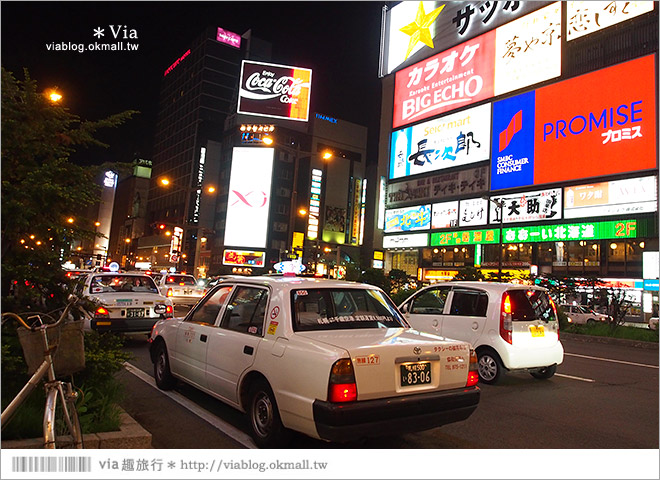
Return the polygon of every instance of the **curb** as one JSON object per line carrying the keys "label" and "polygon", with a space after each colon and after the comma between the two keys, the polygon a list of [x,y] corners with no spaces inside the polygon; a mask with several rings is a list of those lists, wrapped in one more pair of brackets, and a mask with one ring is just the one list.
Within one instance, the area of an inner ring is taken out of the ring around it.
{"label": "curb", "polygon": [[[83,438],[84,449],[152,449],[152,435],[138,423],[127,413],[122,409],[120,415],[121,422],[119,431],[85,434]],[[2,441],[2,449],[43,449],[43,438],[28,439]]]}
{"label": "curb", "polygon": [[655,342],[650,342],[626,339],[597,336],[560,332],[560,339],[568,339],[588,343],[600,343],[618,345],[644,349],[659,350],[659,344]]}

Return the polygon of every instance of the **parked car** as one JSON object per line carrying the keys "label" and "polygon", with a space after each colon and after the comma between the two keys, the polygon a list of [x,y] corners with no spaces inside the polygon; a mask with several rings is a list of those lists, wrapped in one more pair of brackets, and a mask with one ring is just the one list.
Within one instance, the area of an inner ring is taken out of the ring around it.
{"label": "parked car", "polygon": [[659,318],[658,316],[649,318],[649,324],[648,322],[649,329],[654,330],[658,330]]}
{"label": "parked car", "polygon": [[94,312],[85,315],[84,329],[102,332],[110,331],[115,332],[142,332],[149,333],[157,320],[164,318],[171,318],[173,314],[173,305],[171,300],[160,294],[157,286],[149,276],[141,274],[113,273],[93,273],[86,276],[85,282],[78,285],[78,294],[85,296],[99,305]]}
{"label": "parked car", "polygon": [[199,284],[194,276],[185,274],[173,273],[161,275],[157,282],[161,294],[171,299],[174,305],[193,305],[199,301],[206,292],[205,286]]}
{"label": "parked car", "polygon": [[594,324],[597,322],[609,322],[610,316],[596,312],[588,306],[578,305],[561,304],[561,308],[567,316],[568,322],[574,324]]}
{"label": "parked car", "polygon": [[157,322],[151,334],[150,350],[156,384],[163,390],[172,389],[178,380],[188,383],[247,414],[255,443],[262,447],[284,447],[292,430],[327,441],[348,441],[372,436],[425,430],[468,418],[478,405],[479,395],[476,355],[467,343],[420,333],[410,328],[388,296],[375,286],[350,282],[289,277],[225,277],[185,317]]}
{"label": "parked car", "polygon": [[528,371],[534,378],[547,379],[554,375],[557,365],[563,362],[563,347],[559,339],[559,324],[555,306],[546,289],[536,286],[484,282],[454,281],[429,286],[419,290],[401,304],[400,309],[411,326],[419,330],[469,342],[475,349],[478,357],[480,381],[491,384],[497,383],[505,371]]}

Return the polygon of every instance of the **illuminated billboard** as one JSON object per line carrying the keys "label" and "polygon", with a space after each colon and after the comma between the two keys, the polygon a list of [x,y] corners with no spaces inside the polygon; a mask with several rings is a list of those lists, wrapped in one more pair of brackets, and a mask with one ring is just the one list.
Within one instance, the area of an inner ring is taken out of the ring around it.
{"label": "illuminated billboard", "polygon": [[233,246],[257,248],[265,248],[267,239],[269,207],[270,203],[274,149],[266,148],[234,147],[233,151],[224,241],[225,246]]}
{"label": "illuminated billboard", "polygon": [[658,179],[655,175],[645,177],[573,186],[564,188],[564,218],[594,217],[627,214],[636,214],[657,211],[658,189]]}
{"label": "illuminated billboard", "polygon": [[419,230],[429,229],[431,225],[431,205],[418,206],[402,208],[390,210],[386,210],[385,227],[385,233],[403,232]]}
{"label": "illuminated billboard", "polygon": [[299,121],[308,121],[309,110],[311,95],[311,84],[312,70],[304,68],[243,60],[242,65],[237,112],[246,114]]}
{"label": "illuminated billboard", "polygon": [[241,36],[235,33],[219,28],[217,29],[216,40],[219,42],[232,46],[236,48],[240,48],[241,42]]}
{"label": "illuminated billboard", "polygon": [[656,2],[648,1],[566,1],[567,9],[567,42],[595,32],[643,14],[652,11]]}
{"label": "illuminated billboard", "polygon": [[223,257],[223,264],[226,265],[240,266],[263,267],[265,264],[265,252],[244,251],[236,250],[224,250]]}
{"label": "illuminated billboard", "polygon": [[451,114],[410,127],[402,129],[392,133],[390,156],[390,178],[398,178],[484,161],[490,159],[490,132],[491,104],[486,104],[457,113]]}
{"label": "illuminated billboard", "polygon": [[[637,238],[637,220],[616,220],[618,221],[589,222],[543,226],[509,227],[502,229],[502,243],[556,242],[565,241]],[[448,246],[474,244],[499,244],[500,233],[499,229],[485,229],[481,230],[455,231],[451,232],[436,232],[431,234],[430,246]]]}
{"label": "illuminated billboard", "polygon": [[458,227],[458,216],[459,202],[456,201],[449,202],[437,203],[432,205],[432,213],[431,226],[433,229],[450,228],[454,228]]}
{"label": "illuminated billboard", "polygon": [[561,72],[561,4],[557,2],[507,24],[401,70],[396,72],[393,115],[393,129],[490,98],[559,76]]}
{"label": "illuminated billboard", "polygon": [[467,169],[449,173],[427,176],[423,178],[388,184],[386,202],[389,207],[396,207],[405,203],[417,202],[418,204],[449,197],[468,194],[474,194],[487,191],[488,187],[488,178],[489,166]]}
{"label": "illuminated billboard", "polygon": [[383,28],[381,32],[381,59],[379,73],[381,77],[477,36],[547,5],[552,2],[482,2],[478,4],[469,2],[404,1],[383,12]]}
{"label": "illuminated billboard", "polygon": [[476,198],[474,199],[464,199],[460,200],[459,217],[459,226],[463,227],[478,226],[487,224],[488,207],[489,201],[481,198]]}
{"label": "illuminated billboard", "polygon": [[393,249],[398,248],[409,248],[424,247],[428,246],[429,233],[417,233],[416,234],[396,235],[383,236],[383,248],[389,248]]}
{"label": "illuminated billboard", "polygon": [[493,114],[491,177],[491,190],[574,180],[657,168],[655,57],[650,55],[570,79],[494,103]]}
{"label": "illuminated billboard", "polygon": [[[498,202],[503,202],[504,210],[504,223],[531,221],[552,220],[562,218],[562,205],[561,188],[552,189],[529,192],[524,192],[495,197],[491,198]],[[494,203],[490,202],[490,223],[500,223],[500,214],[499,209]]]}

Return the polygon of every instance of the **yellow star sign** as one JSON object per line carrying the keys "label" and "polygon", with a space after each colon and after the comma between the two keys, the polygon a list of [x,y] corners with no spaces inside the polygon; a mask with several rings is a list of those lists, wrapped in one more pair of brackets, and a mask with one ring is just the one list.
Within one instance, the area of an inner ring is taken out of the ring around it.
{"label": "yellow star sign", "polygon": [[445,4],[426,15],[423,4],[420,0],[416,16],[415,21],[400,29],[404,33],[410,36],[407,52],[404,60],[408,58],[413,49],[418,42],[422,42],[423,43],[431,48],[434,48],[433,41],[429,28],[436,18],[444,8]]}

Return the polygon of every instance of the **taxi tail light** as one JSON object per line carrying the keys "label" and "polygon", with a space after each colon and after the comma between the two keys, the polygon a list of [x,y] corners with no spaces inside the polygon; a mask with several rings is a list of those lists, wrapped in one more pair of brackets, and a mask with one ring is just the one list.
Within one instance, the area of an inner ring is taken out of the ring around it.
{"label": "taxi tail light", "polygon": [[173,296],[173,292],[172,288],[168,288],[166,296],[168,297],[172,297]]}
{"label": "taxi tail light", "polygon": [[98,317],[107,317],[109,316],[109,312],[106,308],[102,307],[98,307],[96,311],[95,312],[95,316]]}
{"label": "taxi tail light", "polygon": [[474,349],[470,349],[470,358],[468,375],[467,380],[466,387],[470,387],[478,384],[478,358],[476,353]]}
{"label": "taxi tail light", "polygon": [[513,307],[511,301],[510,295],[506,291],[502,297],[501,311],[500,326],[499,330],[500,335],[507,343],[512,344],[512,313]]}
{"label": "taxi tail light", "polygon": [[357,389],[353,367],[352,363],[350,359],[340,359],[335,362],[331,370],[328,391],[328,401],[335,403],[339,403],[357,401]]}

